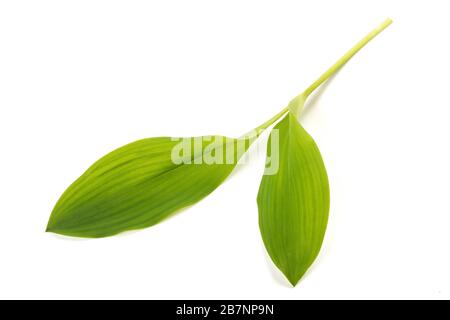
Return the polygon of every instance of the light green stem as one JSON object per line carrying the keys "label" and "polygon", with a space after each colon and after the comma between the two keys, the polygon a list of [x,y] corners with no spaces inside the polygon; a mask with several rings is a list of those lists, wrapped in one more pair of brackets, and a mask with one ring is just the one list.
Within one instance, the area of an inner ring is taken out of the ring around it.
{"label": "light green stem", "polygon": [[349,60],[361,49],[370,41],[392,23],[392,20],[388,18],[380,25],[372,31],[362,39],[333,65],[303,92],[304,97],[306,98],[317,88],[338,70]]}
{"label": "light green stem", "polygon": [[273,124],[278,120],[292,108],[293,103],[298,105],[293,107],[301,108],[306,100],[312,92],[316,89],[328,79],[337,71],[357,53],[361,49],[370,41],[392,23],[392,19],[387,19],[362,39],[333,65],[315,81],[304,91],[299,95],[292,100],[290,104],[291,106],[286,107],[273,117],[264,123],[253,130],[259,137],[259,134]]}

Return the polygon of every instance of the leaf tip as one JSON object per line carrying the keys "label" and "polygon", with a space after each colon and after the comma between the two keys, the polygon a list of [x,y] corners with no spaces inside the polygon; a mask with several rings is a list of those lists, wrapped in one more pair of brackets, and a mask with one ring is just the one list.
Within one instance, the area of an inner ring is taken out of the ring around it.
{"label": "leaf tip", "polygon": [[54,215],[54,211],[53,211],[47,223],[47,225],[45,231],[47,233],[56,233],[55,228],[55,222]]}
{"label": "leaf tip", "polygon": [[52,232],[54,232],[50,224],[50,223],[49,221],[45,229],[46,234],[47,233]]}
{"label": "leaf tip", "polygon": [[302,277],[302,275],[297,275],[286,273],[284,273],[287,279],[292,286],[293,287],[295,287],[298,283]]}

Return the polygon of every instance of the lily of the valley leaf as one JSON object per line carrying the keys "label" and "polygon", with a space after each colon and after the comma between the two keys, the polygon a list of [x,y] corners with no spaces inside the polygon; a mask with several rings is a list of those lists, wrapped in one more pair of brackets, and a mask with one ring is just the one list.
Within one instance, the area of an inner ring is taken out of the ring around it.
{"label": "lily of the valley leaf", "polygon": [[[257,199],[259,211],[259,224],[262,237],[266,248],[275,265],[283,272],[292,285],[296,284],[316,258],[319,252],[324,237],[328,219],[329,205],[329,188],[326,170],[319,150],[315,142],[299,123],[294,115],[290,111],[274,128],[269,139],[269,145],[275,131],[279,140],[279,169],[276,175],[264,175],[260,187]],[[269,146],[267,154],[272,154]]]}
{"label": "lily of the valley leaf", "polygon": [[279,140],[279,169],[277,173],[263,175],[257,199],[259,214],[259,223],[261,235],[267,251],[273,262],[283,273],[294,287],[314,261],[319,253],[324,238],[327,225],[330,203],[330,193],[326,169],[319,150],[316,144],[312,138],[299,123],[297,118],[303,109],[309,95],[340,68],[358,51],[392,22],[389,18],[365,37],[354,47],[349,51],[302,93],[293,99],[286,109],[288,113],[273,129],[269,138],[267,155],[272,157],[271,140],[275,134]]}
{"label": "lily of the valley leaf", "polygon": [[215,190],[233,170],[239,159],[248,148],[252,141],[251,139],[235,139],[219,136],[173,139],[168,137],[143,139],[122,147],[106,155],[95,163],[65,191],[55,206],[48,223],[47,231],[75,237],[107,237],[124,231],[144,228],[154,225],[178,210],[194,204]]}

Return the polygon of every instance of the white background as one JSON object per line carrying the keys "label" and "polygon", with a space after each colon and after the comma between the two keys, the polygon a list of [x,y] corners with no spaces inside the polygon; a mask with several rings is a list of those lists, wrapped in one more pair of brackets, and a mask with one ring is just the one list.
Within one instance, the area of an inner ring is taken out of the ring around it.
{"label": "white background", "polygon": [[[448,1],[169,1],[1,1],[0,6],[0,298],[204,298],[293,299],[336,298],[450,298],[450,206],[449,202],[450,158],[449,40],[450,25]],[[389,16],[395,22],[351,60],[310,103],[301,121],[319,145],[329,173],[332,200],[328,232],[319,258],[297,287],[291,288],[271,263],[262,244],[257,223],[256,195],[263,170],[264,156],[233,174],[221,187],[199,204],[152,228],[98,240],[79,240],[43,233],[52,207],[66,187],[97,159],[117,147],[137,139],[155,136],[240,135],[274,115],[358,40]]]}

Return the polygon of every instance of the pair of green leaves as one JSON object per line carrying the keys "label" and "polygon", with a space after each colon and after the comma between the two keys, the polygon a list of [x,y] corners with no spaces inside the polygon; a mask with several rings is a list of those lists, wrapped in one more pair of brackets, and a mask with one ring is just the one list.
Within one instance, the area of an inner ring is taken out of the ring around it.
{"label": "pair of green leaves", "polygon": [[[48,222],[47,231],[69,236],[94,238],[111,236],[124,231],[146,228],[159,222],[183,208],[195,204],[216,189],[231,173],[240,159],[258,135],[250,136],[237,139],[220,136],[177,139],[166,137],[143,139],[124,146],[108,154],[95,163],[65,191],[55,206]],[[268,146],[268,157],[278,156],[278,171],[263,175],[257,199],[260,230],[265,247],[273,262],[285,275],[293,286],[297,283],[314,261],[320,250],[324,237],[328,219],[330,196],[326,169],[316,143],[298,122],[298,117],[309,95],[333,74],[359,50],[392,22],[388,19],[359,42],[300,95],[295,98],[286,108],[255,130],[258,134],[280,120],[271,131]],[[274,142],[278,142],[277,155],[271,148]]]}

